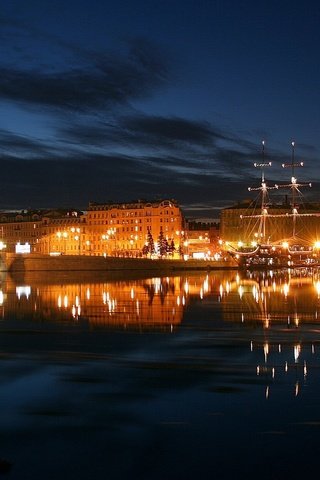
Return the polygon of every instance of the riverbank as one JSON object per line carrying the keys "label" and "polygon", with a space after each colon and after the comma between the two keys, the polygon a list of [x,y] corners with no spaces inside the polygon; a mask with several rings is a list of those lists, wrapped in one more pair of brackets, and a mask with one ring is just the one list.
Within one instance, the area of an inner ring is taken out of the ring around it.
{"label": "riverbank", "polygon": [[0,267],[1,271],[12,273],[19,272],[52,272],[56,271],[65,272],[105,272],[136,271],[141,272],[145,271],[166,273],[167,272],[191,270],[210,270],[233,269],[237,269],[237,264],[232,258],[219,260],[198,260],[192,259],[188,260],[176,259],[123,258],[119,257],[86,256],[74,255],[66,255],[54,257],[49,255],[29,254],[20,254],[2,253]]}

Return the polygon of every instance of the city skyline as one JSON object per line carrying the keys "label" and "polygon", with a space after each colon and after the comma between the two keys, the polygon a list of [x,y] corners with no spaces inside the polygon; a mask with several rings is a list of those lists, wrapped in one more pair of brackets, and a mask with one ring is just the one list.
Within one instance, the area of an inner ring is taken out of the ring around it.
{"label": "city skyline", "polygon": [[[216,219],[220,209],[249,196],[247,188],[260,181],[252,163],[261,157],[261,141],[266,140],[266,156],[275,164],[266,178],[271,183],[287,180],[280,164],[291,159],[291,140],[296,142],[296,157],[305,161],[305,170],[299,174],[302,180],[315,181],[320,145],[318,136],[319,104],[317,57],[319,11],[314,2],[261,2],[247,1],[242,5],[234,1],[136,1],[102,2],[98,1],[41,2],[14,0],[1,8],[1,64],[0,93],[2,112],[0,127],[2,209],[61,207],[76,206],[83,210],[91,202],[129,202],[136,199],[175,198],[190,219]],[[319,199],[319,186],[315,183],[308,195],[313,200]]]}

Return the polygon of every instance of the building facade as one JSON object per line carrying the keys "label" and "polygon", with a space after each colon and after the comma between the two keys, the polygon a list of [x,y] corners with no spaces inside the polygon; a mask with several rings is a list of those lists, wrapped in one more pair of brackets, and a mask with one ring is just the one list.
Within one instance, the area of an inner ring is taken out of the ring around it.
{"label": "building facade", "polygon": [[320,241],[320,204],[308,204],[300,207],[293,216],[293,208],[288,205],[272,205],[265,209],[263,213],[250,205],[239,204],[233,207],[227,208],[221,211],[220,232],[221,239],[233,246],[235,246],[240,243],[249,245],[255,242],[260,242],[262,237],[264,242],[272,244],[280,243],[286,240],[290,242],[290,240],[299,239],[310,245]]}
{"label": "building facade", "polygon": [[205,259],[209,259],[213,257],[219,253],[221,249],[219,242],[219,223],[205,223],[192,221],[188,221],[186,230],[187,234],[188,255],[190,258]]}
{"label": "building facade", "polygon": [[[0,249],[4,249],[8,252],[13,253],[24,247],[25,251],[29,251],[35,253],[48,254],[52,252],[58,252],[61,254],[76,254],[79,250],[79,241],[76,234],[84,223],[85,219],[83,213],[79,211],[59,210],[41,210],[31,211],[23,210],[19,212],[0,212]],[[83,227],[80,231],[84,232]]]}
{"label": "building facade", "polygon": [[162,235],[171,245],[172,241],[176,252],[182,249],[185,242],[184,219],[179,205],[173,200],[163,200],[158,202],[151,202],[139,201],[131,203],[112,204],[108,203],[104,204],[90,203],[86,217],[86,223],[89,234],[89,240],[91,245],[92,251],[95,255],[141,257],[144,248],[151,236],[155,245],[155,250],[157,250],[159,238],[162,231]]}
{"label": "building facade", "polygon": [[0,250],[5,249],[9,252],[14,252],[18,244],[28,244],[31,250],[36,249],[37,242],[41,235],[41,228],[40,228],[42,219],[40,211],[28,211],[24,210],[20,212],[0,212]]}
{"label": "building facade", "polygon": [[0,213],[0,249],[4,248],[9,252],[17,252],[17,246],[27,246],[32,253],[59,255],[73,255],[120,256],[139,257],[143,255],[144,248],[151,238],[154,245],[154,254],[160,249],[158,245],[161,236],[170,245],[174,247],[175,256],[180,255],[187,248],[186,235],[184,228],[184,219],[180,208],[175,200],[163,200],[158,202],[139,201],[131,203],[106,203],[102,204],[90,203],[87,212],[65,210],[6,212]]}

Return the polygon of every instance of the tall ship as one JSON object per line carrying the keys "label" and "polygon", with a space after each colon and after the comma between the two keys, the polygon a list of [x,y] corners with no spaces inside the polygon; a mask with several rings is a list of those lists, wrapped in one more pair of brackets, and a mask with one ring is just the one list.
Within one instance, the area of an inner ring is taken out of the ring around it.
{"label": "tall ship", "polygon": [[[254,167],[261,169],[261,182],[259,186],[248,188],[249,192],[257,192],[257,198],[246,207],[241,204],[238,208],[238,219],[236,219],[235,209],[229,209],[232,214],[228,217],[228,208],[223,213],[224,231],[228,231],[231,241],[225,241],[225,247],[230,255],[236,259],[240,267],[251,269],[260,268],[284,268],[301,266],[310,267],[320,265],[320,215],[319,206],[305,203],[303,199],[302,189],[312,187],[311,183],[299,182],[296,176],[296,170],[304,166],[304,162],[295,162],[295,142],[291,144],[292,148],[291,159],[290,163],[283,163],[282,168],[290,170],[291,175],[289,183],[269,185],[266,180],[265,170],[273,165],[271,161],[265,161],[265,143],[263,140],[262,145],[262,163],[254,163]],[[284,191],[281,204],[275,203],[270,200],[272,191]]]}

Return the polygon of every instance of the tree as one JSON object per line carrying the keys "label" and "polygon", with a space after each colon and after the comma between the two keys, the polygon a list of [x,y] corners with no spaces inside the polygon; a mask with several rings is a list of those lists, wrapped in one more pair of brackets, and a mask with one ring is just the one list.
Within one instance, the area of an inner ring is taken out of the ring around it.
{"label": "tree", "polygon": [[149,252],[149,248],[147,244],[145,244],[142,249],[142,254],[145,256],[147,256]]}
{"label": "tree", "polygon": [[163,233],[162,227],[160,227],[160,231],[158,239],[158,254],[160,255],[161,259],[162,257],[167,255],[168,249],[168,242]]}
{"label": "tree", "polygon": [[175,246],[174,241],[172,238],[171,242],[168,243],[168,248],[167,250],[169,255],[173,256],[174,253],[176,249]]}
{"label": "tree", "polygon": [[154,253],[155,255],[155,249],[154,242],[150,227],[148,227],[147,240],[148,253],[149,253],[151,257]]}

